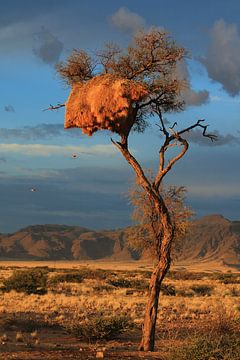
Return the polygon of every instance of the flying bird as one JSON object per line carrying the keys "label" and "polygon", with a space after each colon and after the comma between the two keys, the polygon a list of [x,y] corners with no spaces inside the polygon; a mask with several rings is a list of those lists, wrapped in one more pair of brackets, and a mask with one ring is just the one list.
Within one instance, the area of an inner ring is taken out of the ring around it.
{"label": "flying bird", "polygon": [[32,192],[36,192],[38,190],[35,188],[31,188],[30,191]]}

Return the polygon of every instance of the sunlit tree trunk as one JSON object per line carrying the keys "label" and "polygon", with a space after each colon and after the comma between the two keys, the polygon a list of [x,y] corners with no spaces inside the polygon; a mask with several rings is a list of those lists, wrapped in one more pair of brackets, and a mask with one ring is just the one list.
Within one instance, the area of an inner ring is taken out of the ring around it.
{"label": "sunlit tree trunk", "polygon": [[159,243],[159,257],[158,262],[153,271],[150,279],[148,300],[146,305],[144,322],[142,332],[142,337],[141,342],[139,348],[142,351],[153,351],[155,343],[155,333],[158,310],[159,297],[160,293],[161,287],[162,282],[170,267],[171,261],[170,253],[171,251],[171,245],[173,240],[174,234],[174,229],[170,217],[166,208],[165,207],[164,213],[160,210],[161,211],[160,215],[162,232],[160,241],[157,239],[156,243]]}

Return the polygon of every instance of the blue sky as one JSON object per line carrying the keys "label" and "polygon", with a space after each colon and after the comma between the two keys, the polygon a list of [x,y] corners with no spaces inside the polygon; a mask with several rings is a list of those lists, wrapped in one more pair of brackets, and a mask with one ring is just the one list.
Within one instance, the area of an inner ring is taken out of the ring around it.
{"label": "blue sky", "polygon": [[[57,76],[54,64],[67,58],[73,48],[82,48],[93,53],[106,42],[113,41],[123,46],[127,45],[134,33],[141,27],[148,28],[155,26],[166,29],[179,45],[186,47],[190,55],[183,72],[191,84],[191,89],[186,96],[187,106],[185,112],[169,115],[168,119],[184,127],[200,118],[205,118],[210,130],[220,135],[217,143],[207,142],[196,134],[192,137],[188,154],[172,170],[167,179],[168,183],[187,186],[188,200],[197,216],[221,212],[226,218],[239,220],[240,190],[239,182],[240,128],[239,122],[240,104],[240,3],[236,0],[189,1],[167,0],[96,1],[58,0],[42,0],[37,2],[28,0],[0,0],[0,90],[1,94],[0,105],[0,232],[10,232],[31,224],[55,223],[86,226],[92,228],[118,228],[130,224],[131,208],[124,194],[133,180],[133,172],[111,144],[109,134],[99,132],[90,138],[82,134],[79,129],[69,131],[63,130],[64,108],[56,112],[42,111],[51,104],[65,102],[70,91]],[[153,124],[144,135],[133,134],[130,140],[131,149],[145,168],[156,167],[157,155],[161,140]],[[71,153],[80,154],[76,159],[72,159]],[[36,187],[38,191],[30,192],[31,187]]]}

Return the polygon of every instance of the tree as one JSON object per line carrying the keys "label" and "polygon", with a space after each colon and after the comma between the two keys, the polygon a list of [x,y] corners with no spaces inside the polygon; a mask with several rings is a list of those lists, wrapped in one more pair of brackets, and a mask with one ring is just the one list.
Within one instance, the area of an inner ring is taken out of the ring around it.
{"label": "tree", "polygon": [[[158,261],[161,255],[159,252],[159,244],[155,242],[156,240],[156,231],[158,231],[161,223],[160,219],[157,219],[158,214],[156,214],[154,204],[138,183],[137,177],[136,180],[130,188],[128,193],[128,197],[133,207],[132,218],[135,224],[133,227],[129,227],[127,241],[130,248],[142,254],[145,254]],[[172,252],[177,253],[177,249],[181,248],[181,242],[190,227],[190,220],[194,214],[190,207],[185,204],[186,187],[180,186],[170,186],[162,185],[160,191],[168,209],[171,215],[172,222],[174,226],[174,246]],[[147,176],[152,179],[151,173]],[[158,228],[156,230],[156,224],[158,224]]]}
{"label": "tree", "polygon": [[[134,170],[140,185],[154,208],[153,224],[155,238],[154,242],[157,246],[158,261],[151,275],[148,300],[146,307],[140,350],[149,351],[154,351],[155,332],[160,290],[162,282],[170,267],[171,261],[171,247],[177,230],[174,224],[170,210],[162,192],[161,186],[166,175],[171,169],[187,152],[189,145],[184,135],[196,127],[201,128],[203,135],[215,141],[215,136],[207,133],[207,125],[204,125],[204,120],[199,120],[192,125],[183,129],[178,129],[176,122],[170,128],[163,115],[170,112],[177,112],[184,109],[184,103],[181,97],[181,91],[188,86],[187,81],[181,80],[178,75],[178,65],[187,55],[185,49],[176,45],[167,33],[156,29],[152,29],[147,32],[140,32],[135,36],[131,45],[124,50],[112,44],[106,45],[104,49],[92,57],[83,50],[74,50],[66,62],[58,64],[57,69],[59,74],[72,88],[69,99],[65,104],[66,108],[65,128],[80,127],[85,134],[91,135],[98,130],[107,129],[119,135],[120,141],[110,139],[113,143]],[[153,180],[149,178],[137,160],[129,150],[128,142],[130,132],[135,131],[143,132],[152,116],[159,119],[158,129],[162,141],[159,150],[159,160],[158,169]],[[175,155],[170,151],[174,146],[179,151]],[[48,109],[53,109],[63,106],[63,103]],[[170,154],[170,160],[166,162],[166,153]]]}

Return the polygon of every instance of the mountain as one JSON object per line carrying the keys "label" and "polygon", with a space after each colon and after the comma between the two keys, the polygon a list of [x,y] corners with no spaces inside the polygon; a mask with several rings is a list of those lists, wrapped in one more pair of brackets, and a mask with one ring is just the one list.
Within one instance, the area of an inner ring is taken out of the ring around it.
{"label": "mountain", "polygon": [[[33,226],[29,226],[12,234],[0,234],[0,259],[49,260],[87,260],[94,259],[129,260],[138,258],[138,256],[126,246],[127,229],[94,231],[83,227],[59,225],[37,225]],[[219,215],[210,215],[193,222],[188,234],[183,240],[180,246],[178,244],[177,255],[177,260],[206,261],[219,261],[226,264],[240,264],[240,221],[230,221]]]}
{"label": "mountain", "polygon": [[50,260],[80,260],[109,258],[117,260],[130,260],[134,258],[134,254],[126,247],[126,230],[93,231],[83,227],[59,225],[37,225],[33,226],[29,226],[14,233],[6,235],[0,233],[0,259]]}
{"label": "mountain", "polygon": [[240,264],[240,221],[230,221],[219,215],[209,215],[193,222],[188,234],[185,238],[177,258],[184,260],[190,260],[215,261],[221,261],[226,264]]}

